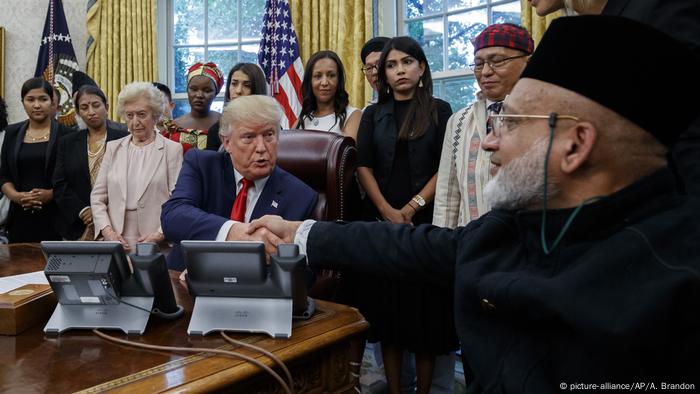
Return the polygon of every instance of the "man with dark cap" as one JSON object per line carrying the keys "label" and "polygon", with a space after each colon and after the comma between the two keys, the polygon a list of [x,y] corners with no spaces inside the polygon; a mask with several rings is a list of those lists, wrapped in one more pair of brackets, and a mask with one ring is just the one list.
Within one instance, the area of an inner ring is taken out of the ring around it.
{"label": "man with dark cap", "polygon": [[[620,0],[546,0],[535,1],[530,0],[537,13],[542,16],[556,11],[566,5],[567,10],[572,10],[581,14],[598,14],[624,17],[644,23],[669,35],[683,43],[695,52],[696,56],[700,56],[700,0],[646,0],[642,1]],[[670,153],[680,180],[679,189],[683,192],[700,198],[700,117],[679,137],[678,143],[672,148]]]}
{"label": "man with dark cap", "polygon": [[[375,93],[377,90],[378,68],[380,55],[384,46],[389,40],[389,37],[375,37],[367,41],[363,46],[361,50],[362,70],[367,80]],[[371,103],[375,102],[376,98],[376,94],[375,97]]]}
{"label": "man with dark cap", "polygon": [[480,149],[481,143],[490,131],[487,120],[489,115],[497,114],[500,110],[501,103],[510,92],[527,64],[528,59],[534,48],[533,40],[527,30],[519,26],[507,23],[490,25],[472,40],[474,47],[474,63],[470,65],[473,70],[481,91],[477,94],[477,101],[452,115],[447,123],[437,180],[433,224],[437,226],[453,228],[465,225],[481,216],[489,210],[488,204],[484,201],[483,188],[489,180],[490,152]]}
{"label": "man with dark cap", "polygon": [[[383,223],[354,223],[286,222],[271,216],[252,223],[249,232],[263,225],[286,241],[294,239],[314,269],[327,266],[454,286],[456,328],[475,379],[469,392],[542,393],[589,389],[700,388],[700,261],[695,253],[700,241],[700,200],[676,194],[675,180],[667,165],[666,152],[700,112],[695,102],[655,99],[659,97],[681,97],[700,88],[700,60],[686,47],[661,32],[631,20],[606,15],[559,18],[552,23],[493,124],[493,130],[482,145],[491,153],[493,178],[484,191],[493,209],[481,218],[455,230],[424,225],[416,227]],[[668,83],[665,73],[671,60],[675,74],[683,76],[683,84]]]}

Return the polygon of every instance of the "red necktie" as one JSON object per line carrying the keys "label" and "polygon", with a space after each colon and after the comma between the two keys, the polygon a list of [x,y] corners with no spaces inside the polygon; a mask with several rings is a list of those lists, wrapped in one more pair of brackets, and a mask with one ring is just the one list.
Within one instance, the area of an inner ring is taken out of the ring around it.
{"label": "red necktie", "polygon": [[255,184],[251,181],[244,178],[241,180],[242,186],[241,190],[237,193],[236,197],[231,213],[230,218],[235,221],[241,222],[245,222],[246,203],[248,190],[250,186]]}

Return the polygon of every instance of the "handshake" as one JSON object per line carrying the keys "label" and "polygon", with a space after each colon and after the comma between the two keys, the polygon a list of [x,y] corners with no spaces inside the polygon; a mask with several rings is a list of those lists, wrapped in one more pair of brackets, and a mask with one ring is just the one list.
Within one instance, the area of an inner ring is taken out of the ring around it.
{"label": "handshake", "polygon": [[264,243],[266,252],[269,255],[276,253],[278,245],[282,243],[293,243],[297,229],[303,223],[300,221],[285,221],[282,217],[274,215],[267,215],[247,223],[235,223],[229,230],[226,241],[259,241]]}

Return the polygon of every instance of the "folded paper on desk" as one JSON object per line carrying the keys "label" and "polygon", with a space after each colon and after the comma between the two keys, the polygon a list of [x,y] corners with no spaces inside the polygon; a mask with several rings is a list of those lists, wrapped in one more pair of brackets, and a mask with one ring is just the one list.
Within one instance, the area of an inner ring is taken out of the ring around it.
{"label": "folded paper on desk", "polygon": [[31,327],[31,326],[40,322],[45,322],[53,310],[57,302],[49,285],[45,284],[26,284],[7,292],[0,294],[0,334],[5,335],[16,335]]}
{"label": "folded paper on desk", "polygon": [[5,293],[18,288],[24,285],[29,284],[42,284],[49,285],[43,270],[24,274],[2,277],[0,277],[0,294]]}

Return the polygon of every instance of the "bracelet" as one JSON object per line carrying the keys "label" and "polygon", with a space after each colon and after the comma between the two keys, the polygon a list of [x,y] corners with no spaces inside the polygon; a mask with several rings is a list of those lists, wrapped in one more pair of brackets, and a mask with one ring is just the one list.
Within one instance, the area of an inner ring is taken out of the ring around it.
{"label": "bracelet", "polygon": [[418,209],[416,208],[415,208],[410,202],[406,204],[414,210],[414,212],[417,212]]}

